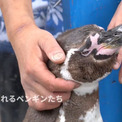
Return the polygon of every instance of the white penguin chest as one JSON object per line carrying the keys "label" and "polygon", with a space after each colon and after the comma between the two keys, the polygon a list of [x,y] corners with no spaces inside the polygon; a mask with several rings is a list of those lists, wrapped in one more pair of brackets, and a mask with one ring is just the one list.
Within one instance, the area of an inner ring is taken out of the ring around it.
{"label": "white penguin chest", "polygon": [[[88,110],[84,116],[82,114],[77,120],[77,122],[82,122],[80,121],[87,122],[103,122],[100,112],[99,105],[98,101],[92,108]],[[57,122],[68,122],[65,118],[65,112],[61,107],[59,113],[59,119],[61,119]]]}
{"label": "white penguin chest", "polygon": [[85,122],[103,122],[100,112],[99,105],[98,101],[94,106],[94,107],[90,109],[87,111],[85,116],[81,115],[79,119],[79,122],[81,120]]}

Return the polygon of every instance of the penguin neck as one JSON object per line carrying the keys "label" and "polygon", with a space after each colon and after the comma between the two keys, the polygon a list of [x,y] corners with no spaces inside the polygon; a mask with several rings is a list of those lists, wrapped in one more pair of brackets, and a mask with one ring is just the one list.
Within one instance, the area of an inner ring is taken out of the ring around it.
{"label": "penguin neck", "polygon": [[107,72],[107,73],[103,75],[103,76],[99,78],[94,81],[88,82],[84,82],[86,83],[81,82],[81,86],[73,90],[74,92],[77,96],[85,96],[87,94],[92,94],[94,92],[98,90],[99,85],[99,81],[103,79],[109,75],[110,73],[111,72]]}
{"label": "penguin neck", "polygon": [[[102,122],[102,121],[99,108],[99,104],[98,89],[98,82],[96,83],[96,87],[94,87],[94,89],[87,86],[87,85],[83,87],[82,85],[78,88],[74,90],[73,91],[71,95],[70,101],[69,99],[67,102],[63,103],[63,105],[59,112],[59,115],[60,121],[55,121],[58,122],[71,122],[69,121],[78,122],[89,122],[89,120],[91,120],[90,122],[94,122],[96,118],[96,121],[98,122]],[[85,89],[89,89],[90,90],[85,90]],[[84,89],[85,91],[82,90]],[[94,82],[93,84],[95,84]]]}
{"label": "penguin neck", "polygon": [[81,86],[73,90],[76,95],[79,96],[86,96],[88,94],[92,94],[93,92],[98,90],[98,80],[95,81],[91,82],[93,83],[86,82],[88,83],[81,83]]}
{"label": "penguin neck", "polygon": [[[79,88],[73,90],[73,92],[70,100],[73,101],[74,101],[74,98],[76,103],[79,103],[78,106],[81,110],[80,109],[79,115],[77,119],[80,121],[87,122],[90,118],[91,122],[93,121],[91,120],[95,121],[95,117],[95,115],[97,120],[96,121],[99,122],[98,119],[101,118],[99,106],[99,92],[98,92],[99,90],[98,85],[99,87],[98,80],[95,81],[93,81],[92,83],[86,83],[82,84]],[[101,120],[100,122],[102,122]]]}
{"label": "penguin neck", "polygon": [[98,78],[97,80],[90,82],[85,83],[81,83],[81,86],[73,90],[73,91],[70,98],[67,102],[63,103],[63,105],[59,112],[59,116],[58,117],[60,121],[55,121],[58,122],[67,122],[71,121],[76,122],[89,122],[89,120],[91,120],[90,122],[95,122],[95,121],[99,122],[103,122],[100,112],[99,105],[99,92],[98,94],[99,81],[108,75],[110,73],[106,73],[102,78]]}
{"label": "penguin neck", "polygon": [[[90,122],[102,122],[102,121],[99,108],[99,101],[98,92],[98,88],[96,89],[91,93],[89,94],[80,95],[73,91],[71,95],[70,101],[69,99],[67,102],[63,103],[63,105],[60,109],[58,119],[59,120],[55,122],[71,122],[69,121],[74,122],[89,122],[89,120],[91,120]],[[99,117],[101,121],[97,121],[99,120]],[[95,121],[93,120],[98,119]]]}

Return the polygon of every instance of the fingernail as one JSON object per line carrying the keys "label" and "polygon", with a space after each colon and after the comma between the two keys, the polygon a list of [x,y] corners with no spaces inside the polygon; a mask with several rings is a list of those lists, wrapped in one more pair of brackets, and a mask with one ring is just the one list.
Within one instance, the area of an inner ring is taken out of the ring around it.
{"label": "fingernail", "polygon": [[116,64],[114,66],[115,69],[118,69],[120,65],[117,61]]}
{"label": "fingernail", "polygon": [[81,84],[79,84],[77,83],[74,88],[78,88]]}
{"label": "fingernail", "polygon": [[63,57],[63,53],[59,53],[61,52],[54,54],[52,58],[54,61],[61,60]]}

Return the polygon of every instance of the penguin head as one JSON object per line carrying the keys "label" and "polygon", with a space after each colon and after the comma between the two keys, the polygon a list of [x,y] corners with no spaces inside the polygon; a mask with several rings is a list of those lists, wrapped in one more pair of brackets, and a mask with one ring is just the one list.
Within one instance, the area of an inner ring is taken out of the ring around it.
{"label": "penguin head", "polygon": [[89,35],[86,40],[85,39],[84,45],[82,45],[80,49],[81,53],[82,56],[86,57],[90,55],[93,55],[93,58],[96,60],[106,60],[110,58],[111,58],[112,55],[117,54],[119,49],[122,45],[122,25],[120,25],[116,27],[115,28],[110,30],[106,32],[104,31],[99,32],[101,33],[94,32],[94,33]]}
{"label": "penguin head", "polygon": [[64,77],[66,80],[70,80],[73,79],[74,81],[83,82],[91,82],[98,79],[99,78],[103,77],[105,74],[111,72],[112,69],[115,62],[116,62],[116,58],[118,53],[119,48],[122,46],[122,25],[119,26],[106,32],[104,29],[98,26],[94,25],[88,25],[86,26],[68,31],[61,35],[58,39],[60,44],[66,53],[66,56],[67,58],[62,69],[66,69],[65,66],[67,66],[67,69],[68,71],[71,75],[71,77],[67,77],[69,76],[68,73],[65,75],[66,71],[62,70],[62,76],[64,71]]}
{"label": "penguin head", "polygon": [[64,63],[62,64],[55,64],[50,62],[49,69],[54,73],[56,77],[61,77],[67,80],[71,80],[76,81],[80,83],[84,82],[91,82],[96,80],[102,77],[107,73],[110,73],[116,60],[119,48],[122,46],[122,25],[119,26],[106,32],[104,29],[96,25],[87,25],[82,27],[70,30],[69,30],[58,36],[57,40],[60,45],[66,54],[66,59]]}

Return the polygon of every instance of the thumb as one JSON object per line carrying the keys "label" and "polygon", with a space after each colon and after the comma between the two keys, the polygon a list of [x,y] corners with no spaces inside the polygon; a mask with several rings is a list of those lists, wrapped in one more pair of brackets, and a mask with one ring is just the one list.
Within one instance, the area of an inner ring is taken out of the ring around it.
{"label": "thumb", "polygon": [[42,38],[44,39],[40,42],[43,43],[39,45],[41,45],[41,49],[45,52],[47,56],[52,62],[56,63],[60,63],[64,62],[65,58],[65,54],[63,50],[59,45],[55,39],[51,34],[47,32],[48,33],[44,35],[46,35],[46,38]]}

